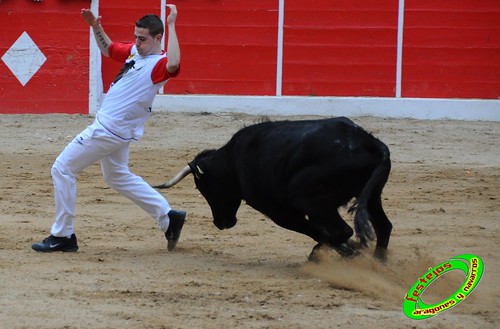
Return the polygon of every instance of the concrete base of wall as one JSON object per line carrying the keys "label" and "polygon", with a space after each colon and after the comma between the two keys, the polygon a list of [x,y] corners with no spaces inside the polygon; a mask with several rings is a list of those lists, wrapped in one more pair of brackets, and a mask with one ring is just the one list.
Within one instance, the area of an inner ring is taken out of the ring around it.
{"label": "concrete base of wall", "polygon": [[345,116],[370,116],[400,118],[429,119],[429,120],[444,119],[494,121],[500,121],[500,100],[431,99],[406,98],[346,97],[293,97],[285,96],[281,97],[267,96],[223,96],[191,95],[157,95],[154,104],[154,111],[191,112],[234,112],[258,115],[281,115],[285,116],[298,115]]}

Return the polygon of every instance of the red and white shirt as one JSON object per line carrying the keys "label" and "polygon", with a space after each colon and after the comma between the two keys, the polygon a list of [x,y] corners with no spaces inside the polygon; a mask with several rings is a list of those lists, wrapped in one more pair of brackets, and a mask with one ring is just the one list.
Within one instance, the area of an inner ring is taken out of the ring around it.
{"label": "red and white shirt", "polygon": [[102,104],[96,115],[98,122],[112,133],[120,138],[127,140],[139,140],[143,133],[145,123],[151,115],[152,106],[154,98],[160,88],[166,83],[169,78],[174,77],[179,73],[179,70],[173,74],[169,74],[166,68],[167,60],[167,53],[140,56],[134,43],[128,44],[113,42],[109,49],[109,54],[110,58],[128,64],[129,68],[118,81],[112,84],[106,95]]}

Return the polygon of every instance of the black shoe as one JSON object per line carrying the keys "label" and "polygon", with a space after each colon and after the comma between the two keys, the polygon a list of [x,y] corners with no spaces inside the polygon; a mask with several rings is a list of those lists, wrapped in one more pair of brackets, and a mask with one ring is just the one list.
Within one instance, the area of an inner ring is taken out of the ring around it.
{"label": "black shoe", "polygon": [[39,252],[53,252],[57,251],[68,252],[75,252],[78,250],[77,239],[75,234],[71,234],[71,238],[61,237],[56,237],[51,235],[45,239],[41,242],[36,243],[32,244],[32,249]]}
{"label": "black shoe", "polygon": [[169,226],[166,232],[165,231],[165,236],[168,242],[167,245],[167,250],[170,251],[174,250],[179,239],[181,232],[183,226],[185,221],[186,215],[186,211],[176,210],[170,210],[168,214],[170,221]]}

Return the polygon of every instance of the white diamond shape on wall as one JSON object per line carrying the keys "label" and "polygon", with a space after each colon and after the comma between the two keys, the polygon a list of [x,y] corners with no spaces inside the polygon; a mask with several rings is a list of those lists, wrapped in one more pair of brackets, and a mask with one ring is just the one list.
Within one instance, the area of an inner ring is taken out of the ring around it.
{"label": "white diamond shape on wall", "polygon": [[23,86],[25,86],[33,76],[40,68],[47,59],[28,34],[27,32],[23,32],[23,33],[2,57],[2,59],[10,70]]}

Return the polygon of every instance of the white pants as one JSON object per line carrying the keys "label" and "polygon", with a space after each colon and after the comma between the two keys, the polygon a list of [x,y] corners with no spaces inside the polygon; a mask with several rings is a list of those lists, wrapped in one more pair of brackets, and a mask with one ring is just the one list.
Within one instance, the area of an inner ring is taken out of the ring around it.
{"label": "white pants", "polygon": [[76,199],[76,176],[85,168],[100,160],[102,172],[105,182],[114,189],[137,204],[154,218],[163,232],[167,230],[169,223],[169,219],[167,215],[171,208],[166,199],[140,177],[130,172],[128,166],[130,141],[124,140],[112,134],[99,124],[97,120],[82,132],[70,143],[66,147],[54,162],[51,171],[54,187],[56,218],[51,230],[51,234],[58,237],[69,236],[74,233],[74,222]]}

